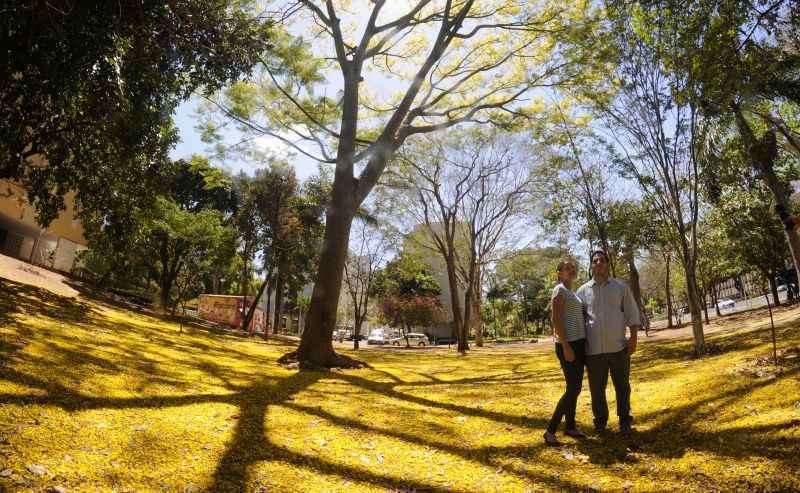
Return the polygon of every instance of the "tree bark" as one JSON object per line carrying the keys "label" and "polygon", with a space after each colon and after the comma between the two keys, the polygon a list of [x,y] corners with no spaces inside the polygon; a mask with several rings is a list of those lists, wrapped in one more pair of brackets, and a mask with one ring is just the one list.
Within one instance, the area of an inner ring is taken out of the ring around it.
{"label": "tree bark", "polygon": [[[445,259],[448,278],[448,282],[450,287],[450,294],[453,317],[454,330],[457,338],[457,348],[459,352],[466,352],[469,348],[467,337],[467,331],[464,325],[460,299],[458,292],[458,285],[456,272],[455,259],[450,255]],[[449,246],[450,251],[455,250]]]}
{"label": "tree bark", "polygon": [[670,259],[671,259],[670,255],[665,255],[665,267],[666,271],[665,280],[665,285],[667,308],[667,316],[668,324],[667,328],[674,328],[673,319],[674,315],[673,310],[673,301],[671,291]]}
{"label": "tree bark", "polygon": [[699,356],[706,353],[706,348],[703,331],[702,318],[698,296],[698,291],[696,277],[692,269],[686,266],[685,270],[686,276],[686,284],[689,306],[691,315],[692,329],[695,348],[695,354]]}
{"label": "tree bark", "polygon": [[285,279],[285,266],[281,265],[278,269],[275,286],[275,297],[274,320],[273,326],[272,328],[273,334],[278,334],[278,332],[282,327],[283,305],[283,299]]}
{"label": "tree bark", "polygon": [[338,176],[334,183],[331,202],[327,211],[325,232],[320,256],[317,276],[312,293],[310,307],[300,345],[295,356],[302,367],[329,367],[339,365],[342,361],[334,351],[332,343],[332,335],[335,328],[338,302],[340,294],[344,268],[348,250],[350,229],[355,211],[351,177],[349,186],[343,183]]}
{"label": "tree bark", "polygon": [[353,349],[358,351],[359,347],[359,338],[361,333],[362,321],[363,320],[357,319],[356,319],[354,326]]}
{"label": "tree bark", "polygon": [[635,261],[634,253],[632,248],[626,248],[624,254],[627,264],[629,272],[629,280],[632,293],[640,313],[642,327],[648,333],[649,324],[642,300],[640,281],[640,276]]}
{"label": "tree bark", "polygon": [[779,294],[777,288],[777,284],[774,273],[768,276],[771,291],[774,301],[773,306],[780,306],[781,304],[779,297]]}
{"label": "tree bark", "polygon": [[712,299],[717,317],[721,317],[721,312],[719,306],[718,297],[717,284],[713,282],[711,289]]}
{"label": "tree bark", "polygon": [[703,304],[703,310],[705,318],[705,324],[709,324],[708,304],[706,303],[707,293],[705,289],[705,287],[700,297],[701,300]]}
{"label": "tree bark", "polygon": [[[258,303],[262,296],[270,280],[267,277],[261,285],[253,302],[249,308],[247,313],[242,322],[242,330],[248,330],[248,336],[252,336],[254,332],[255,326],[254,324],[251,326],[250,322],[254,316]],[[267,332],[267,328],[265,325],[264,330],[265,337]],[[266,320],[268,318],[268,314],[265,317]]]}
{"label": "tree bark", "polygon": [[474,281],[472,303],[472,312],[473,326],[475,330],[476,338],[476,346],[483,347],[482,321],[481,312],[481,308],[482,298],[481,293],[482,289],[482,272],[480,268],[478,268]]}
{"label": "tree bark", "polygon": [[272,294],[274,290],[274,286],[271,272],[267,272],[267,281],[269,282],[269,286],[266,292],[267,300],[266,298],[265,315],[265,322],[264,335],[265,339],[270,330],[272,326],[272,314],[271,310],[272,304]]}

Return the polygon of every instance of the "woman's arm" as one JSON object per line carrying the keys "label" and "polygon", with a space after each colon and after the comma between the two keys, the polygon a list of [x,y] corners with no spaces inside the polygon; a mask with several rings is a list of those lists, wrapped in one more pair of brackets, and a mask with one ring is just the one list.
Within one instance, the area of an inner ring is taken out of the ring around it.
{"label": "woman's arm", "polygon": [[558,337],[564,351],[564,356],[566,360],[570,362],[574,360],[574,353],[568,341],[565,329],[563,325],[563,318],[565,299],[563,294],[559,293],[552,301],[551,312],[551,319],[554,329],[554,331]]}

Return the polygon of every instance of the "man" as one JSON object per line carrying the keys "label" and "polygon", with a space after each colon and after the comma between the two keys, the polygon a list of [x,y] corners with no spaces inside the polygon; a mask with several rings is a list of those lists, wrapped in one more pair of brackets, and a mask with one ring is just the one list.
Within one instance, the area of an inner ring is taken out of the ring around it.
{"label": "man", "polygon": [[[596,251],[591,254],[591,269],[594,278],[579,288],[576,294],[583,301],[586,311],[586,362],[596,431],[601,434],[605,431],[608,420],[608,406],[606,398],[606,390],[609,372],[615,389],[620,430],[624,433],[630,433],[633,419],[630,412],[630,385],[629,381],[630,357],[636,350],[637,335],[640,325],[640,314],[630,288],[621,280],[609,277],[608,257],[604,251]],[[630,338],[626,339],[626,326],[630,328]]]}

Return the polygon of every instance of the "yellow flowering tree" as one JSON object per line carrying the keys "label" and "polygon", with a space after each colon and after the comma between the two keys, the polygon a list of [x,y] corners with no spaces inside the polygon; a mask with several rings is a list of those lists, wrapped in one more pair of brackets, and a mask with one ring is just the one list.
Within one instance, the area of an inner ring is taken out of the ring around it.
{"label": "yellow flowering tree", "polygon": [[563,3],[552,0],[504,0],[332,1],[302,1],[268,2],[267,13],[279,20],[284,32],[275,35],[275,47],[262,61],[260,76],[238,84],[209,98],[217,116],[224,115],[228,120],[209,118],[203,123],[210,137],[219,136],[219,123],[233,121],[246,134],[276,138],[306,156],[335,166],[333,189],[327,211],[325,238],[305,329],[297,353],[286,356],[308,367],[358,365],[336,354],[331,344],[351,225],[355,213],[374,188],[390,160],[407,139],[464,124],[492,124],[506,129],[541,116],[536,90],[575,84],[592,74],[587,68],[597,53],[585,50],[600,33],[599,12],[586,2]]}

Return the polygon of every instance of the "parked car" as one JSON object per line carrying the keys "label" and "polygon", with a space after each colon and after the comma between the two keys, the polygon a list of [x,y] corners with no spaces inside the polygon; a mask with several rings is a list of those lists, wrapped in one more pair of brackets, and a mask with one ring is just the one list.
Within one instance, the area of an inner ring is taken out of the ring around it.
{"label": "parked car", "polygon": [[779,285],[777,289],[778,292],[783,292],[787,291],[788,288],[791,288],[793,291],[795,288],[794,284],[788,284],[790,285],[783,284],[781,285]]}
{"label": "parked car", "polygon": [[367,339],[367,345],[383,345],[387,344],[388,340],[383,331],[384,330],[376,329],[372,331]]}
{"label": "parked car", "polygon": [[734,308],[735,304],[736,303],[732,300],[728,298],[724,298],[719,300],[718,299],[717,305],[720,310]]}
{"label": "parked car", "polygon": [[[353,341],[355,337],[353,333],[351,331],[345,338],[345,340],[349,341]],[[367,339],[367,338],[368,337],[363,334],[359,334],[358,336],[358,340],[361,341]]]}
{"label": "parked car", "polygon": [[423,347],[428,345],[428,339],[426,335],[422,333],[409,333],[404,337],[398,337],[392,338],[389,342],[394,346],[405,345],[407,340],[409,345]]}

